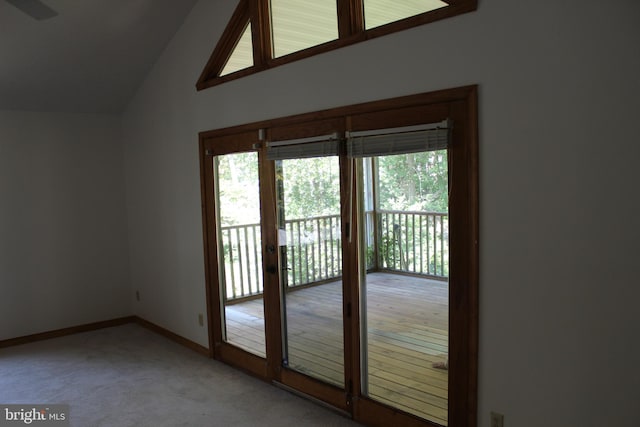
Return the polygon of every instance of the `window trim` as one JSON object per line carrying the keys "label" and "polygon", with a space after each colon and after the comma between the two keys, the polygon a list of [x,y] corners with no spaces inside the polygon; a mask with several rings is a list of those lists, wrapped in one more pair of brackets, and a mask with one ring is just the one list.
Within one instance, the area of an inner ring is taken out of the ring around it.
{"label": "window trim", "polygon": [[[235,10],[201,74],[196,84],[198,91],[269,69],[357,43],[400,31],[477,10],[477,0],[444,0],[449,6],[430,11],[366,30],[364,24],[363,0],[337,0],[338,20],[338,39],[275,58],[272,53],[271,28],[269,5],[269,0],[241,0]],[[251,23],[254,61],[254,65],[223,76],[219,76],[249,21]]]}

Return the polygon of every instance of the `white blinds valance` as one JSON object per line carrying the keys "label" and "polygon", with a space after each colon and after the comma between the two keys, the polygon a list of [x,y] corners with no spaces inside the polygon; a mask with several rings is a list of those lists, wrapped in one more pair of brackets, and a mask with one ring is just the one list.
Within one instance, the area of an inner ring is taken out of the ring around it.
{"label": "white blinds valance", "polygon": [[348,135],[347,144],[347,152],[350,157],[365,157],[411,153],[425,151],[432,151],[446,149],[450,142],[451,120],[445,120],[439,123],[359,132],[352,132]]}
{"label": "white blinds valance", "polygon": [[300,158],[322,157],[338,155],[339,137],[337,133],[336,134],[290,140],[271,142],[267,142],[267,158],[270,160],[280,160]]}

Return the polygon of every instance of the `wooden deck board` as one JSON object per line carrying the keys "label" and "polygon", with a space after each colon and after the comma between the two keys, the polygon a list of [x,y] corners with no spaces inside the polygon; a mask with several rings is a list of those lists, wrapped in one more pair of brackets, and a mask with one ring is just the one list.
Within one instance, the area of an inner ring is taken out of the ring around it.
{"label": "wooden deck board", "polygon": [[[448,352],[448,283],[415,277],[385,273],[367,274],[367,306],[369,369],[369,397],[442,425],[447,425],[448,372],[432,367],[432,363],[446,360]],[[344,371],[341,282],[332,282],[317,286],[291,291],[286,294],[289,355],[289,367],[327,382],[342,386],[344,382]],[[226,306],[228,341],[253,353],[265,357],[262,298]]]}

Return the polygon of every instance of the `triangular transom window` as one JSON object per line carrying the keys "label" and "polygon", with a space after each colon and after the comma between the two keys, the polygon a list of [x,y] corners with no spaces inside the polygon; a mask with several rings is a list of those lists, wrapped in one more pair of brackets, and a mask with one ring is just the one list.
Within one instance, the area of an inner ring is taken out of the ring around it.
{"label": "triangular transom window", "polygon": [[253,56],[253,50],[251,36],[251,24],[249,23],[243,33],[220,74],[222,76],[244,69],[248,68],[254,65]]}

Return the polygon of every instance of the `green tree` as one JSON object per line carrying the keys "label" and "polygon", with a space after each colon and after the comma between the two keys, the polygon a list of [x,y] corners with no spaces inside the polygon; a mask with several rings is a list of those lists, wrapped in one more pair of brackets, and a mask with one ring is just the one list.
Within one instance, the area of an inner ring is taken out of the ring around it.
{"label": "green tree", "polygon": [[446,212],[448,208],[448,175],[446,150],[378,157],[379,198],[381,209],[392,210],[427,211]]}
{"label": "green tree", "polygon": [[317,158],[284,160],[282,169],[284,184],[284,202],[287,220],[329,215],[335,215],[340,213],[339,164],[337,157],[319,157]]}
{"label": "green tree", "polygon": [[249,152],[224,155],[215,158],[218,177],[217,181],[219,193],[221,224],[225,226],[256,223],[260,223],[259,196],[259,185],[257,153]]}

